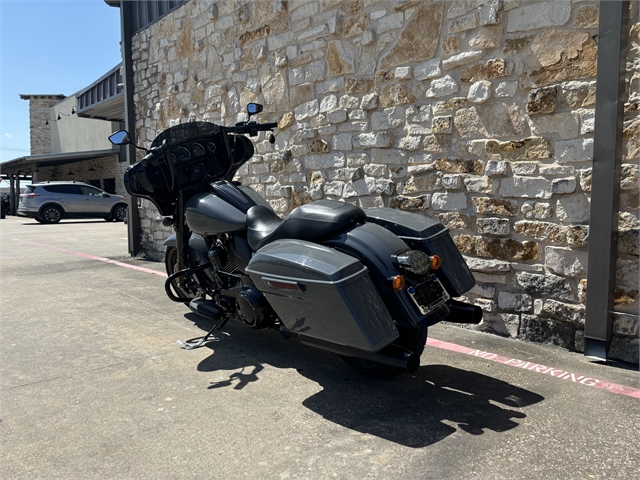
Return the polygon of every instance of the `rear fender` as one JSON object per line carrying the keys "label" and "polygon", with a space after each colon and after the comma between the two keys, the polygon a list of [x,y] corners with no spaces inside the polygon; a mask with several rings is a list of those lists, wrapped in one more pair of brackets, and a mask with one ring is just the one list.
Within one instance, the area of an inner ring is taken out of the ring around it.
{"label": "rear fender", "polygon": [[401,274],[392,262],[395,256],[409,247],[402,240],[388,230],[376,224],[367,223],[357,225],[323,241],[322,244],[350,254],[362,262],[370,270],[370,276],[389,311],[398,324],[413,328],[418,326],[426,327],[440,320],[433,320],[421,313],[406,292],[393,290],[386,279]]}

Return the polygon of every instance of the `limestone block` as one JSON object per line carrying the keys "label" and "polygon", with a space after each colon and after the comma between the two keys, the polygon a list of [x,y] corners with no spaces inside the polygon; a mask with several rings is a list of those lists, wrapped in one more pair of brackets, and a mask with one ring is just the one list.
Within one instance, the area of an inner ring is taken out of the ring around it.
{"label": "limestone block", "polygon": [[475,273],[474,276],[477,282],[488,283],[495,284],[506,285],[506,281],[507,279],[506,275],[489,274],[483,273]]}
{"label": "limestone block", "polygon": [[526,111],[529,115],[540,114],[548,114],[554,112],[556,108],[558,91],[557,86],[552,86],[550,87],[543,87],[532,90],[529,94],[526,107]]}
{"label": "limestone block", "polygon": [[528,272],[516,272],[516,281],[518,285],[528,292],[559,299],[573,301],[575,298],[569,281],[562,277],[550,274],[545,275],[541,275]]}
{"label": "limestone block", "polygon": [[596,70],[597,46],[588,33],[568,30],[546,30],[536,36],[529,48],[529,54],[525,60],[525,68],[523,79],[529,86],[543,86],[555,84],[571,80],[582,79],[595,76]]}
{"label": "limestone block", "polygon": [[595,109],[578,109],[577,112],[580,118],[580,135],[586,135],[594,132],[595,128]]}
{"label": "limestone block", "polygon": [[295,117],[298,122],[315,116],[319,113],[319,103],[317,99],[307,102],[306,102],[299,106],[294,109],[294,113]]}
{"label": "limestone block", "polygon": [[374,84],[373,80],[367,79],[355,78],[351,78],[346,81],[345,86],[345,91],[349,93],[366,93],[370,92],[373,88]]}
{"label": "limestone block", "polygon": [[467,192],[478,193],[495,194],[497,190],[499,185],[499,181],[490,179],[488,176],[465,176],[464,181]]}
{"label": "limestone block", "polygon": [[353,137],[355,147],[358,148],[366,149],[371,148],[387,148],[391,146],[392,136],[391,132],[383,132],[379,133],[363,133]]}
{"label": "limestone block", "polygon": [[[365,34],[367,32],[367,28],[369,24],[369,14],[364,14],[362,15],[354,16],[345,19],[342,28],[342,34],[343,38],[350,38]],[[369,30],[369,35],[373,41],[373,32]]]}
{"label": "limestone block", "polygon": [[456,54],[460,52],[460,46],[459,41],[457,36],[453,35],[454,36],[448,36],[443,39],[442,44],[442,51],[445,56],[450,56]]}
{"label": "limestone block", "polygon": [[[383,57],[380,62],[381,68],[385,68],[394,67],[400,65],[406,65],[410,63],[424,61],[433,58],[437,50],[442,23],[444,4],[440,2],[437,3],[421,6],[406,24],[398,40],[390,50],[388,54]],[[426,36],[425,32],[430,32]]]}
{"label": "limestone block", "polygon": [[466,65],[474,62],[480,59],[485,54],[481,51],[472,51],[470,52],[463,52],[452,56],[442,61],[442,68],[445,70],[450,70],[459,66]]}
{"label": "limestone block", "polygon": [[380,94],[380,103],[382,107],[388,107],[412,103],[416,100],[416,98],[412,91],[410,86],[398,84],[390,85],[383,88]]}
{"label": "limestone block", "polygon": [[521,208],[521,211],[526,218],[531,219],[548,219],[553,216],[554,210],[550,204],[542,202],[524,202]]}
{"label": "limestone block", "polygon": [[478,236],[474,236],[462,234],[455,237],[454,240],[458,248],[463,254],[486,258],[510,261],[517,261],[524,262],[539,259],[538,245],[534,242],[530,241],[521,242],[510,238],[490,238]]}
{"label": "limestone block", "polygon": [[517,162],[519,163],[512,163],[511,168],[514,175],[536,175],[538,168],[538,164],[533,162],[521,162],[523,163]]}
{"label": "limestone block", "polygon": [[481,29],[470,37],[469,42],[469,46],[472,48],[487,49],[492,49],[500,47],[502,38],[503,29],[503,25],[496,25],[494,26],[487,26]]}
{"label": "limestone block", "polygon": [[423,210],[430,205],[431,194],[426,194],[415,197],[411,197],[400,195],[398,197],[390,199],[390,208],[397,208],[402,210],[415,211]]}
{"label": "limestone block", "polygon": [[461,176],[456,174],[447,174],[442,176],[441,180],[442,182],[442,186],[447,190],[457,190],[461,188],[462,182]]}
{"label": "limestone block", "polygon": [[431,84],[431,88],[426,93],[427,98],[436,98],[450,95],[458,91],[458,85],[454,78],[450,75],[446,75],[440,79],[432,80]]}
{"label": "limestone block", "polygon": [[509,235],[510,233],[510,220],[505,218],[478,218],[476,224],[477,222],[477,230],[479,233],[502,236]]}
{"label": "limestone block", "polygon": [[623,313],[614,312],[614,334],[617,335],[629,336],[634,337],[638,337],[639,329],[639,319],[638,315],[634,315]]}
{"label": "limestone block", "polygon": [[414,151],[418,150],[422,142],[422,138],[419,136],[407,136],[400,139],[398,143],[398,148],[409,151]]}
{"label": "limestone block", "polygon": [[473,301],[475,305],[481,307],[484,312],[495,312],[496,310],[496,303],[492,300],[485,299],[481,298],[477,298]]}
{"label": "limestone block", "polygon": [[455,114],[455,126],[462,138],[475,137],[479,136],[484,137],[491,136],[495,137],[514,136],[522,135],[526,130],[526,120],[521,109],[515,103],[493,102],[489,102],[484,104],[474,106],[470,108],[458,110]]}
{"label": "limestone block", "polygon": [[560,163],[577,162],[590,161],[593,157],[593,139],[577,139],[573,140],[556,142],[555,147],[555,158]]}
{"label": "limestone block", "polygon": [[332,124],[337,124],[345,122],[347,119],[347,111],[344,109],[337,109],[327,113],[327,121]]}
{"label": "limestone block", "polygon": [[492,85],[490,81],[486,80],[479,80],[471,85],[467,98],[470,102],[479,104],[487,101],[491,97],[492,91]]}
{"label": "limestone block", "polygon": [[599,23],[599,5],[586,5],[578,8],[575,19],[574,23],[574,27],[576,28],[593,29],[598,27]]}
{"label": "limestone block", "polygon": [[[464,214],[457,212],[448,212],[444,213],[440,213],[436,214],[437,219],[446,227],[452,230],[462,230],[475,231],[475,217],[470,214]],[[471,269],[470,260],[482,262],[486,260],[474,259],[468,258],[467,263]]]}
{"label": "limestone block", "polygon": [[[484,259],[469,257],[465,257],[465,260],[471,271],[475,271],[489,273],[503,272],[507,272],[511,270],[511,264],[508,262],[504,262],[496,260],[488,259]],[[453,215],[451,214],[439,214],[439,218],[443,215]]]}
{"label": "limestone block", "polygon": [[449,112],[457,110],[467,105],[468,101],[466,97],[455,97],[451,99],[446,101],[438,101],[433,104],[433,110],[434,114],[438,115]]}
{"label": "limestone block", "polygon": [[447,18],[452,19],[468,13],[475,9],[477,7],[478,1],[476,0],[459,0],[457,1],[450,2],[450,6],[447,11]]}
{"label": "limestone block", "polygon": [[566,242],[567,227],[553,223],[545,222],[523,220],[514,223],[514,231],[520,235],[530,237],[543,242],[558,244],[562,244]]}
{"label": "limestone block", "polygon": [[332,168],[339,167],[343,167],[345,163],[345,158],[344,153],[337,152],[332,154],[309,155],[304,158],[304,165],[307,170],[315,170]]}
{"label": "limestone block", "polygon": [[343,91],[345,87],[345,81],[344,77],[338,77],[336,78],[332,78],[315,84],[317,94],[322,95],[329,93],[335,93]]}
{"label": "limestone block", "polygon": [[575,223],[579,224],[588,222],[590,211],[590,198],[585,194],[576,194],[563,196],[558,199],[556,205],[556,216],[562,223]]}
{"label": "limestone block", "polygon": [[506,178],[502,180],[500,188],[500,195],[504,197],[531,198],[537,198],[548,199],[552,197],[551,186],[551,181],[543,177],[525,177],[515,176],[510,178]]}
{"label": "limestone block", "polygon": [[517,91],[518,83],[517,81],[508,81],[506,82],[501,82],[496,86],[495,91],[495,96],[499,98],[504,98],[513,97]]}
{"label": "limestone block", "polygon": [[500,0],[492,0],[485,3],[481,3],[478,8],[478,13],[479,21],[480,25],[496,25],[500,23],[502,19],[503,2]]}
{"label": "limestone block", "polygon": [[540,174],[547,176],[570,175],[575,175],[575,167],[569,165],[561,166],[552,165],[550,166],[540,166]]}
{"label": "limestone block", "polygon": [[640,176],[639,171],[639,166],[636,164],[623,164],[621,171],[621,181],[620,186],[621,190],[637,190],[639,187],[639,180]]}
{"label": "limestone block", "polygon": [[548,299],[544,301],[542,312],[565,322],[571,323],[579,326],[583,326],[585,322],[586,308],[582,305],[567,304],[552,299]]}
{"label": "limestone block", "polygon": [[486,165],[485,172],[486,176],[495,176],[506,175],[508,171],[508,163],[505,161],[488,161]]}
{"label": "limestone block", "polygon": [[571,3],[562,1],[563,2],[547,2],[528,4],[512,10],[508,12],[507,29],[509,33],[513,32],[534,30],[547,28],[553,26],[558,26],[565,25],[569,20],[571,13]]}
{"label": "limestone block", "polygon": [[589,225],[575,225],[567,228],[567,244],[570,246],[580,247],[584,247],[588,246],[589,229]]}
{"label": "limestone block", "polygon": [[447,158],[443,158],[436,161],[434,165],[437,170],[455,173],[473,173],[478,174],[484,172],[484,163],[479,160]]}
{"label": "limestone block", "polygon": [[636,228],[630,229],[619,232],[618,247],[618,254],[640,255],[639,243],[640,230]]}
{"label": "limestone block", "polygon": [[423,141],[423,147],[426,152],[439,153],[447,153],[451,151],[451,136],[445,135],[426,135]]}
{"label": "limestone block", "polygon": [[435,210],[457,211],[466,209],[468,200],[466,194],[462,193],[442,193],[438,192],[433,194],[431,202],[431,207]]}
{"label": "limestone block", "polygon": [[397,67],[395,70],[395,78],[401,80],[410,80],[412,77],[412,71],[411,67],[410,67],[404,66],[406,67]]}
{"label": "limestone block", "polygon": [[373,177],[366,177],[365,180],[370,193],[377,193],[386,196],[390,196],[394,193],[395,185],[391,180],[385,179],[377,179]]}
{"label": "limestone block", "polygon": [[338,76],[355,72],[355,58],[356,54],[355,49],[348,41],[335,41],[329,42],[326,55],[326,62],[329,71],[329,75],[334,76]]}
{"label": "limestone block", "polygon": [[477,25],[477,20],[475,12],[455,19],[449,22],[447,29],[447,33],[451,34],[455,33],[459,33],[465,31],[475,29]]}
{"label": "limestone block", "polygon": [[338,181],[330,182],[325,183],[323,188],[326,195],[333,195],[342,197],[342,195],[344,188],[344,182]]}
{"label": "limestone block", "polygon": [[452,116],[440,116],[432,118],[432,134],[451,134],[453,131],[453,120]]}
{"label": "limestone block", "polygon": [[349,109],[353,109],[358,108],[359,104],[359,101],[358,97],[349,95],[342,95],[344,96],[340,97],[339,103],[339,107],[342,108]]}
{"label": "limestone block", "polygon": [[474,295],[486,298],[493,298],[495,295],[496,288],[489,285],[484,285],[476,283],[468,293]]}
{"label": "limestone block", "polygon": [[423,105],[418,107],[413,105],[408,107],[406,111],[406,115],[407,121],[420,123],[421,122],[426,122],[430,119],[431,113],[431,105]]}
{"label": "limestone block", "polygon": [[367,116],[366,112],[363,110],[359,109],[355,109],[348,113],[348,118],[351,120],[366,120]]}
{"label": "limestone block", "polygon": [[377,34],[383,33],[393,29],[402,28],[404,21],[404,15],[402,12],[398,12],[398,13],[387,15],[381,18],[378,22],[376,30]]}
{"label": "limestone block", "polygon": [[569,177],[567,178],[563,178],[553,179],[551,189],[553,193],[558,194],[562,194],[573,193],[576,189],[577,183],[575,177]]}
{"label": "limestone block", "polygon": [[572,108],[577,107],[583,107],[595,105],[595,99],[596,81],[569,81],[561,84],[560,86],[562,94],[559,100],[562,105],[566,105]]}
{"label": "limestone block", "polygon": [[314,85],[311,83],[304,83],[300,85],[294,86],[290,89],[290,100],[292,106],[296,106],[306,102],[312,101],[314,98]]}
{"label": "limestone block", "polygon": [[545,249],[545,265],[552,271],[560,275],[573,277],[586,276],[588,261],[588,252],[572,249],[547,246]]}
{"label": "limestone block", "polygon": [[640,117],[636,117],[635,119],[631,119],[624,122],[623,135],[623,161],[637,163],[640,158]]}
{"label": "limestone block", "polygon": [[368,176],[377,177],[383,177],[387,176],[388,170],[388,165],[373,164],[369,164],[364,166],[364,171]]}
{"label": "limestone block", "polygon": [[369,93],[363,97],[360,106],[361,109],[367,111],[376,109],[378,106],[378,102],[379,98],[377,93]]}
{"label": "limestone block", "polygon": [[373,130],[387,130],[395,128],[405,123],[406,113],[404,108],[398,107],[393,108],[387,108],[373,112],[371,119],[371,125]]}
{"label": "limestone block", "polygon": [[532,297],[527,294],[504,292],[502,291],[498,293],[498,306],[504,310],[520,312],[531,312],[533,305]]}
{"label": "limestone block", "polygon": [[341,134],[334,135],[332,145],[333,150],[344,151],[352,151],[352,135],[348,133],[339,133]]}
{"label": "limestone block", "polygon": [[360,179],[355,181],[351,181],[345,184],[343,193],[343,197],[346,198],[354,197],[364,195],[368,195],[370,192],[367,184],[364,179]]}
{"label": "limestone block", "polygon": [[514,68],[514,64],[512,61],[501,58],[494,58],[465,67],[462,71],[460,77],[462,82],[469,83],[484,79],[488,80],[496,78],[500,78],[510,76]]}
{"label": "limestone block", "polygon": [[514,217],[519,214],[519,208],[516,203],[508,200],[485,197],[473,197],[472,200],[475,206],[477,213],[483,215],[496,215]]}
{"label": "limestone block", "polygon": [[579,118],[574,112],[565,112],[551,115],[537,116],[529,118],[529,124],[533,133],[539,135],[556,133],[564,140],[575,138],[579,135]]}

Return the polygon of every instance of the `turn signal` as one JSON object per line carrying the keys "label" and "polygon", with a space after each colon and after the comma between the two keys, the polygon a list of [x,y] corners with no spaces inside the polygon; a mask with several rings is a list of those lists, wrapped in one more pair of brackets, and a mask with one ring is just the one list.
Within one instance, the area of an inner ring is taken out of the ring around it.
{"label": "turn signal", "polygon": [[392,288],[396,291],[400,291],[404,289],[405,285],[405,280],[404,276],[400,275],[396,275],[398,276],[393,277],[392,284]]}
{"label": "turn signal", "polygon": [[438,255],[434,255],[429,257],[430,262],[432,270],[436,270],[440,268],[442,263],[441,257],[438,256]]}

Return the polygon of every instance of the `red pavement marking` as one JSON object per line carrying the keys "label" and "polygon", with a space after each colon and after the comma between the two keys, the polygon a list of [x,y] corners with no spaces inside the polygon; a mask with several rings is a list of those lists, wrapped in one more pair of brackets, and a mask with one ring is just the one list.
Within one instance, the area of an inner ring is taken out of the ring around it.
{"label": "red pavement marking", "polygon": [[[427,345],[433,347],[470,355],[487,360],[551,376],[560,379],[570,381],[595,388],[606,390],[610,392],[635,398],[640,398],[640,389],[630,387],[600,380],[559,369],[542,365],[532,362],[502,356],[497,354],[434,339],[428,337]],[[7,237],[1,237],[11,240],[78,256],[152,274],[167,278],[166,273],[105,258],[30,241]]]}
{"label": "red pavement marking", "polygon": [[598,379],[543,365],[530,361],[525,361],[514,358],[505,357],[494,353],[488,352],[430,338],[428,338],[427,345],[433,347],[474,356],[479,358],[546,375],[599,389],[602,389],[617,394],[628,396],[635,398],[640,398],[640,389],[633,388],[627,386],[604,381]]}
{"label": "red pavement marking", "polygon": [[83,253],[65,249],[45,244],[8,237],[1,237],[4,238],[22,243],[40,247],[62,252],[82,257],[115,265],[122,267],[157,275],[166,278],[167,274],[164,272],[137,266],[113,260],[106,258]]}

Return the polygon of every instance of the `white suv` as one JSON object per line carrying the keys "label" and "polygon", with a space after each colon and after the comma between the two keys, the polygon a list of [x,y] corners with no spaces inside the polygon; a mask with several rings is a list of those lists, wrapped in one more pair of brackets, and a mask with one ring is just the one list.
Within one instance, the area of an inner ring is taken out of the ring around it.
{"label": "white suv", "polygon": [[50,182],[27,185],[20,197],[19,207],[17,211],[18,215],[33,218],[42,223],[57,223],[63,218],[103,218],[108,221],[122,221],[126,218],[128,206],[124,197],[107,193],[100,189],[80,182]]}

